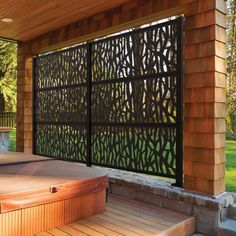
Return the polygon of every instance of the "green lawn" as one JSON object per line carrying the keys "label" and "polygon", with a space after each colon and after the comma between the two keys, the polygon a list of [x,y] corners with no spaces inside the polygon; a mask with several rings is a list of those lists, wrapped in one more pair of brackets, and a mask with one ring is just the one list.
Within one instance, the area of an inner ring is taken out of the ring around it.
{"label": "green lawn", "polygon": [[[232,192],[236,192],[236,141],[228,140],[227,139],[226,146],[226,159],[227,157],[226,166],[226,190]],[[10,134],[11,143],[10,147],[10,151],[16,151],[16,132],[14,129]]]}
{"label": "green lawn", "polygon": [[236,141],[228,140],[227,139],[226,146],[226,159],[227,157],[226,166],[226,190],[232,192],[236,192]]}
{"label": "green lawn", "polygon": [[17,151],[16,150],[16,130],[15,129],[11,131],[10,134],[10,146],[9,150],[13,152]]}

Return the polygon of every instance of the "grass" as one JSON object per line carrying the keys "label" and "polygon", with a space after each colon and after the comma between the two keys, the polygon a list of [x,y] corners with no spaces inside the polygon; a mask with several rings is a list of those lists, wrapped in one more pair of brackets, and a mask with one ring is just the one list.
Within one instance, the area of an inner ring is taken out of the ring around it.
{"label": "grass", "polygon": [[15,129],[11,131],[10,134],[10,146],[9,151],[15,152],[16,150],[16,130]]}
{"label": "grass", "polygon": [[236,192],[236,141],[231,140],[227,140],[226,143],[226,180],[226,190],[230,192]]}
{"label": "grass", "polygon": [[[236,192],[236,141],[231,140],[227,140],[226,143],[226,160],[227,158],[226,165],[226,190],[230,192]],[[10,151],[16,151],[16,131],[14,130],[10,132],[10,141],[11,139]]]}

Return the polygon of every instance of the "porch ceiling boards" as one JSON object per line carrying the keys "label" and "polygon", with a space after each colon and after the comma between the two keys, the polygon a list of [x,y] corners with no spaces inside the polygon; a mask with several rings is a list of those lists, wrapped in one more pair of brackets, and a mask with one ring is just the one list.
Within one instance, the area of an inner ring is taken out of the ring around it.
{"label": "porch ceiling boards", "polygon": [[55,29],[69,24],[78,20],[95,14],[105,10],[108,10],[128,1],[129,0],[72,0],[68,1],[62,0],[42,0],[38,1],[32,0],[10,0],[6,1],[0,1],[0,19],[5,18],[12,18],[13,22],[9,23],[5,23],[0,20],[0,37],[2,37],[22,41],[26,41],[30,39]]}

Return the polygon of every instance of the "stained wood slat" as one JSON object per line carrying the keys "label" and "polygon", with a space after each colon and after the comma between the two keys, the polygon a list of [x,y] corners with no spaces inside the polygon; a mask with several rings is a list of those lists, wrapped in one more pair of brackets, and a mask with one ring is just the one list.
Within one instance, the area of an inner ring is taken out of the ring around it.
{"label": "stained wood slat", "polygon": [[[63,225],[64,221],[65,223],[65,218],[64,214],[65,210],[64,201],[58,201],[60,202],[56,202],[48,204],[45,205],[45,226],[43,226],[47,229],[55,227],[55,225]],[[51,216],[50,212],[54,212],[53,217]]]}
{"label": "stained wood slat", "polygon": [[158,233],[162,232],[158,229],[155,229],[155,228],[145,224],[146,223],[142,223],[139,221],[135,221],[137,220],[132,219],[132,217],[128,216],[127,217],[120,215],[116,214],[106,211],[103,215],[122,222],[130,225],[131,226],[135,227],[139,232],[144,234],[145,235],[146,233],[151,234]]}
{"label": "stained wood slat", "polygon": [[85,219],[83,220],[78,221],[85,226],[86,226],[92,229],[100,232],[106,234],[104,235],[115,236],[120,236],[125,235],[117,232],[115,232],[115,231],[108,228],[102,225],[95,223],[92,221],[88,219]]}
{"label": "stained wood slat", "polygon": [[[44,205],[39,205],[41,206],[38,206],[27,208],[21,210],[21,216],[22,224],[21,231],[21,235],[32,235],[45,229],[44,226]],[[18,235],[16,234],[11,234],[14,235]],[[13,213],[15,212],[14,210]],[[10,222],[12,222],[11,220]],[[4,236],[3,234],[2,236]]]}
{"label": "stained wood slat", "polygon": [[[79,235],[104,236],[125,236],[123,235],[132,236],[152,236],[156,235],[163,236],[179,236],[190,235],[194,233],[195,225],[195,219],[191,217],[175,212],[149,205],[143,203],[122,198],[112,195],[107,204],[106,211],[100,214],[83,219],[71,224],[59,227],[60,231],[60,235],[55,229],[48,231],[52,236],[62,236],[61,232],[68,233],[64,236],[70,235],[75,236]],[[42,234],[37,236],[43,236]]]}
{"label": "stained wood slat", "polygon": [[69,236],[71,235],[57,228],[52,228],[54,229],[47,230],[47,233],[51,234],[50,235],[65,236]]}
{"label": "stained wood slat", "polygon": [[101,219],[96,216],[92,217],[90,217],[89,220],[96,224],[101,225],[102,225],[108,229],[113,230],[116,232],[121,234],[122,235],[127,235],[134,236],[137,235],[135,236],[139,235],[137,234],[131,230],[129,229],[131,228],[127,228],[123,225],[117,225],[117,222],[114,224],[104,219]]}
{"label": "stained wood slat", "polygon": [[101,214],[97,216],[97,217],[102,220],[105,220],[115,225],[124,227],[127,231],[128,230],[132,231],[132,233],[128,233],[127,235],[152,235],[152,233],[142,229],[143,228],[138,227],[137,223],[136,225],[130,224],[125,222],[125,219],[123,220],[114,217],[110,217],[110,215],[107,215]]}
{"label": "stained wood slat", "polygon": [[[99,192],[85,195],[80,197],[63,200],[31,207],[21,209],[0,214],[0,236],[29,236],[34,235],[43,231],[46,231],[45,235],[49,234],[54,235],[54,231],[56,231],[56,235],[61,236],[76,235],[80,235],[84,236],[89,235],[72,228],[69,230],[75,232],[72,234],[68,233],[64,231],[63,232],[64,228],[49,230],[48,229],[55,227],[66,227],[67,231],[69,226],[62,226],[65,224],[72,223],[84,217],[99,213],[105,210],[105,191],[104,189],[104,193]],[[93,204],[88,204],[88,200],[92,200]],[[104,202],[98,203],[101,199]],[[72,207],[74,211],[70,212]],[[86,209],[91,208],[93,209]]]}
{"label": "stained wood slat", "polygon": [[20,211],[16,211],[14,212],[9,212],[8,214],[4,213],[5,214],[0,214],[0,236],[4,236],[19,235],[21,234],[21,227],[20,227],[22,220],[22,215]]}
{"label": "stained wood slat", "polygon": [[1,18],[8,17],[12,18],[13,20],[12,24],[7,24],[1,21],[0,22],[0,36],[24,41],[55,29],[66,25],[76,21],[80,19],[100,12],[104,10],[108,10],[128,1],[129,0],[115,0],[111,1],[107,0],[93,0],[89,1],[85,0],[72,0],[68,1],[60,0],[55,1],[55,0],[50,1],[44,0],[39,1],[29,0],[20,1],[16,0],[9,0],[5,2],[1,0],[0,16]]}
{"label": "stained wood slat", "polygon": [[102,236],[106,235],[98,231],[92,229],[77,222],[77,223],[70,224],[70,226],[82,232],[87,235],[100,236]]}
{"label": "stained wood slat", "polygon": [[139,211],[140,212],[141,212],[146,215],[146,214],[163,219],[167,221],[169,221],[175,223],[179,222],[180,220],[184,220],[188,218],[188,216],[172,211],[158,207],[156,207],[152,205],[148,205],[140,202],[136,202],[128,199],[125,201],[123,201],[123,199],[117,196],[110,199],[111,204],[115,205],[115,206],[119,205],[124,208],[128,209],[132,209],[137,210],[138,207]]}
{"label": "stained wood slat", "polygon": [[192,233],[192,225],[196,224],[195,223],[195,220],[193,219],[189,220],[187,220],[184,222],[178,224],[174,227],[170,228],[169,229],[165,231],[158,235],[161,236],[179,236],[188,235],[192,235],[193,231]]}
{"label": "stained wood slat", "polygon": [[51,236],[53,235],[49,233],[45,231],[46,232],[42,232],[37,235],[39,236]]}
{"label": "stained wood slat", "polygon": [[[170,221],[165,220],[161,218],[157,218],[155,213],[146,212],[142,215],[143,219],[150,221],[148,222],[152,222],[157,223],[164,226],[168,226],[169,227],[174,225],[174,223]],[[140,216],[140,212],[138,212],[134,209],[136,208],[128,208],[123,206],[123,208],[121,205],[108,203],[109,210],[110,209],[116,209],[120,210],[124,212],[127,212],[136,216]]]}
{"label": "stained wood slat", "polygon": [[60,229],[62,231],[67,233],[71,235],[80,236],[85,236],[89,235],[79,230],[74,228],[69,225],[65,225],[57,228]]}
{"label": "stained wood slat", "polygon": [[122,216],[126,218],[126,217],[128,218],[136,221],[146,225],[149,226],[150,226],[158,230],[162,230],[167,228],[167,226],[162,225],[157,222],[152,221],[148,220],[141,216],[141,217],[135,215],[122,211],[115,209],[109,208],[108,207],[107,212],[113,213],[117,215]]}

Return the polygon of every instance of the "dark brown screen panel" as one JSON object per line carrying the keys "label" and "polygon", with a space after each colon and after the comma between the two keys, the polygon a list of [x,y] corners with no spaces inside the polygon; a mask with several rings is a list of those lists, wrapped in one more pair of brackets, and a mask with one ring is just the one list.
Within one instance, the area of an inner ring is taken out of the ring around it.
{"label": "dark brown screen panel", "polygon": [[65,50],[35,58],[34,83],[34,150],[36,154],[76,161],[97,165],[168,177],[175,178],[178,185],[182,185],[182,103],[183,60],[182,51],[182,17],[178,19],[121,34],[116,36],[98,40]]}

